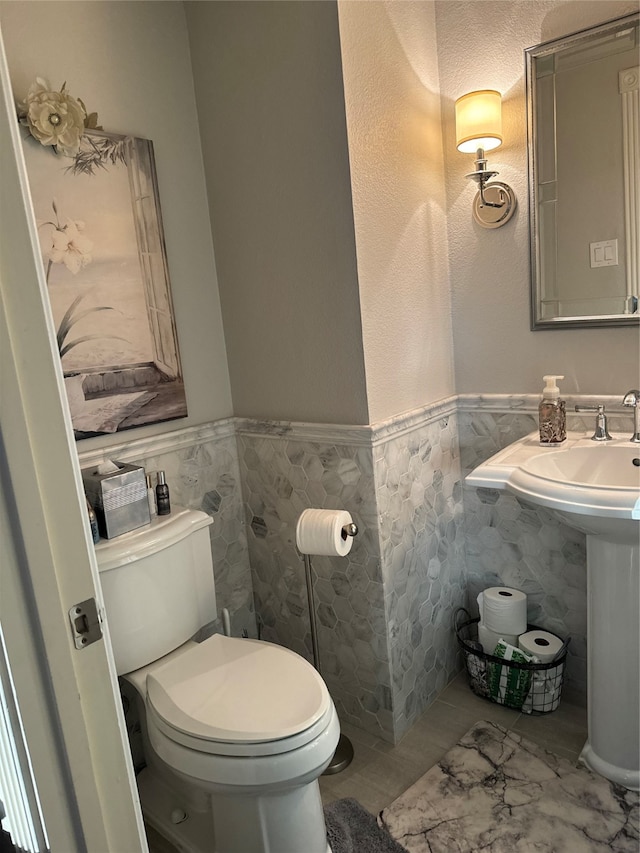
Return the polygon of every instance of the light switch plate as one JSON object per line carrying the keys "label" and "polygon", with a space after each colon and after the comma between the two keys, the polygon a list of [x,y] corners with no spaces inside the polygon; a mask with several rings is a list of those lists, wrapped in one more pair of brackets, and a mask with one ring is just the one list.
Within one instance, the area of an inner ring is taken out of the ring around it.
{"label": "light switch plate", "polygon": [[607,266],[618,265],[618,241],[616,239],[597,242],[590,243],[590,264],[591,268]]}

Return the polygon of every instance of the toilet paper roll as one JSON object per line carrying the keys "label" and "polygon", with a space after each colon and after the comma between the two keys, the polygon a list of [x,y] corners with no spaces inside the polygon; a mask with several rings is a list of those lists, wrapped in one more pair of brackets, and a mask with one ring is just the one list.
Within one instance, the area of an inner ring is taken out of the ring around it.
{"label": "toilet paper roll", "polygon": [[527,599],[525,594],[519,590],[503,587],[492,587],[481,592],[478,597],[478,603],[481,621],[488,629],[500,635],[519,635],[525,632],[527,628]]}
{"label": "toilet paper roll", "polygon": [[353,537],[349,536],[343,537],[342,527],[352,523],[352,518],[349,512],[342,510],[306,509],[301,514],[296,525],[296,543],[300,553],[312,555],[346,556],[352,547]]}
{"label": "toilet paper roll", "polygon": [[483,648],[484,654],[493,654],[498,643],[501,639],[513,646],[518,646],[518,636],[514,634],[499,634],[491,630],[481,621],[478,625],[478,639]]}
{"label": "toilet paper roll", "polygon": [[518,647],[530,654],[534,655],[540,663],[550,663],[562,648],[563,642],[560,638],[548,632],[540,630],[532,630],[521,635],[518,640]]}

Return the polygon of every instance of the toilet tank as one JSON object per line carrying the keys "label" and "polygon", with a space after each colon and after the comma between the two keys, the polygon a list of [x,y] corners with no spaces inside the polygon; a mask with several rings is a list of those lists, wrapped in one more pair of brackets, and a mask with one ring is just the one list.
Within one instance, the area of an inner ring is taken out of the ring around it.
{"label": "toilet tank", "polygon": [[155,517],[151,524],[109,540],[100,540],[95,548],[107,620],[118,675],[129,673],[160,658],[191,638],[200,628],[216,618],[216,605],[209,528],[213,518],[202,512],[173,506],[171,515]]}

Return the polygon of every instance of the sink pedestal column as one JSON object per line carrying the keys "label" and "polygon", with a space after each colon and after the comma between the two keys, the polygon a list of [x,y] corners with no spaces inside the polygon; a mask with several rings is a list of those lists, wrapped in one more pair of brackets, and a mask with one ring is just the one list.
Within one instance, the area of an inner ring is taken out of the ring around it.
{"label": "sink pedestal column", "polygon": [[639,611],[640,545],[636,542],[614,541],[602,535],[587,535],[588,612],[587,616],[588,670],[588,740],[581,754],[581,760],[594,771],[632,790],[640,790],[640,624]]}

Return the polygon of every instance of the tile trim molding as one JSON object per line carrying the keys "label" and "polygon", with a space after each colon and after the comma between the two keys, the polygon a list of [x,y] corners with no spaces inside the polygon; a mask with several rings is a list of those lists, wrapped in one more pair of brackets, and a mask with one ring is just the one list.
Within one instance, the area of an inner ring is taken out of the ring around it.
{"label": "tile trim molding", "polygon": [[[529,414],[537,414],[541,394],[508,395],[504,394],[464,394],[456,396],[457,410],[466,412],[485,411],[504,413],[519,411]],[[575,405],[595,407],[600,404],[604,405],[608,417],[630,417],[629,412],[624,410],[622,406],[622,395],[567,395],[562,395],[566,402],[567,415],[573,415]]]}
{"label": "tile trim molding", "polygon": [[278,421],[255,420],[248,418],[235,420],[238,434],[256,437],[269,437],[290,438],[294,440],[345,444],[353,446],[374,446],[452,415],[456,412],[456,397],[450,397],[425,406],[393,417],[373,425],[347,425]]}
{"label": "tile trim molding", "polygon": [[180,449],[230,437],[236,437],[235,418],[226,418],[207,423],[150,436],[136,438],[113,445],[84,452],[78,447],[78,454],[81,467],[94,466],[107,459],[115,459],[125,462],[134,462],[140,459],[175,451]]}
{"label": "tile trim molding", "polygon": [[370,446],[374,429],[369,425],[344,425],[300,422],[259,420],[248,418],[237,418],[236,423],[236,431],[238,435],[256,438],[262,437],[277,438],[324,443],[336,443],[354,446]]}
{"label": "tile trim molding", "polygon": [[[536,394],[464,394],[451,396],[371,425],[348,425],[266,420],[233,417],[142,438],[136,438],[113,445],[84,452],[78,448],[79,463],[84,467],[96,465],[108,458],[129,462],[208,442],[239,435],[276,438],[365,447],[374,447],[461,412],[536,413],[540,397]],[[630,413],[622,408],[620,396],[566,395],[567,413],[572,416],[575,404],[587,406],[605,405],[608,416],[613,419],[630,418]]]}

